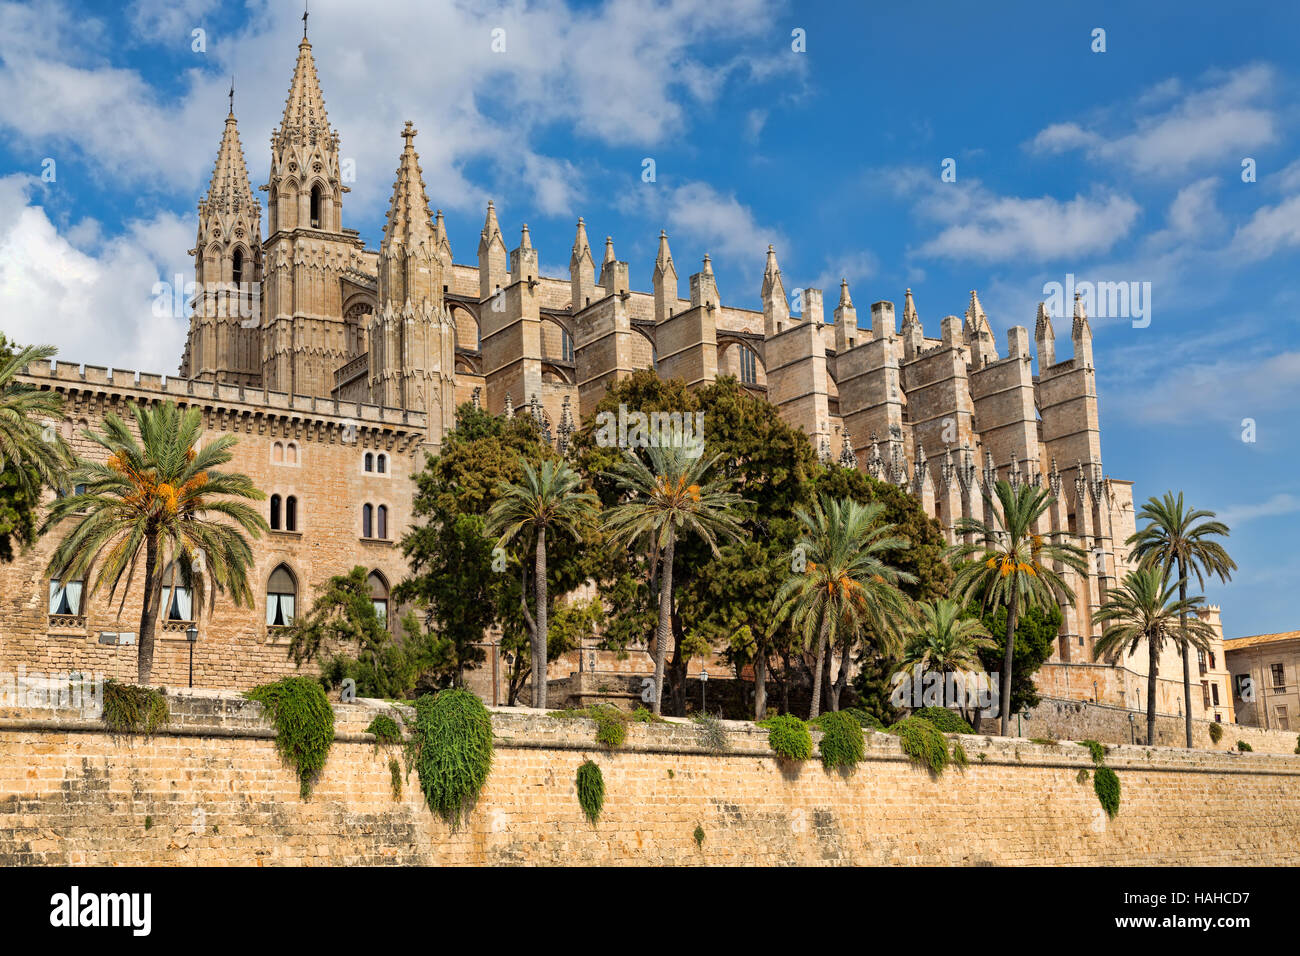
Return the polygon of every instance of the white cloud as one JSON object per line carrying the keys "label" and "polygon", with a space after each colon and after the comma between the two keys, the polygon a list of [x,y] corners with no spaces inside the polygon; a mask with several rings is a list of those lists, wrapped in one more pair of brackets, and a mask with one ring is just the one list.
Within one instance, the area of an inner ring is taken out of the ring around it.
{"label": "white cloud", "polygon": [[193,279],[192,261],[184,254],[195,236],[196,224],[169,213],[127,223],[123,234],[102,244],[93,255],[79,250],[58,232],[41,205],[31,197],[39,187],[34,177],[11,175],[0,179],[0,303],[4,304],[2,332],[21,344],[53,344],[59,348],[61,359],[174,375],[182,353],[188,320],[182,317],[159,318],[153,314],[154,286],[160,279],[171,283],[178,272],[187,282]]}
{"label": "white cloud", "polygon": [[1248,222],[1238,228],[1228,249],[1229,256],[1251,261],[1268,257],[1280,249],[1300,245],[1300,195],[1293,195],[1275,205],[1258,208]]}
{"label": "white cloud", "polygon": [[1300,497],[1287,493],[1279,493],[1262,502],[1229,506],[1218,513],[1216,517],[1231,528],[1251,520],[1288,515],[1300,512]]}
{"label": "white cloud", "polygon": [[1183,360],[1177,363],[1166,362],[1144,374],[1126,366],[1126,380],[1112,389],[1113,400],[1132,418],[1145,424],[1195,425],[1209,422],[1239,424],[1243,418],[1257,418],[1272,411],[1293,408],[1300,389],[1300,352],[1290,351],[1269,356],[1237,355],[1206,361]]}
{"label": "white cloud", "polygon": [[1231,158],[1239,160],[1246,151],[1269,145],[1278,139],[1278,118],[1264,103],[1277,86],[1276,72],[1269,65],[1253,64],[1228,72],[1217,71],[1206,76],[1203,88],[1184,93],[1176,82],[1166,81],[1151,89],[1134,104],[1099,111],[1087,122],[1070,121],[1053,124],[1040,131],[1029,144],[1031,149],[1051,154],[1080,150],[1093,159],[1120,163],[1144,174],[1180,175],[1190,168]]}

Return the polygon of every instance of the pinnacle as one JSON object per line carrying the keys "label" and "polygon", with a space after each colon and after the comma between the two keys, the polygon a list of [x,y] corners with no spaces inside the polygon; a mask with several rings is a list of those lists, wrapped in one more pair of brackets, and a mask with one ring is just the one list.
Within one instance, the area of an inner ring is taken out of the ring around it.
{"label": "pinnacle", "polygon": [[426,191],[413,142],[416,131],[408,120],[402,133],[405,143],[397,170],[393,193],[384,230],[386,243],[399,242],[410,248],[428,240],[431,248],[435,237],[430,221]]}
{"label": "pinnacle", "polygon": [[236,118],[232,112],[226,118],[223,134],[205,202],[215,209],[232,212],[244,208],[258,208],[252,192],[247,168],[239,137]]}
{"label": "pinnacle", "polygon": [[903,312],[903,322],[905,325],[913,323],[919,323],[919,316],[916,309],[911,288],[905,289],[905,296]]}
{"label": "pinnacle", "polygon": [[606,237],[605,252],[603,262],[606,263],[611,263],[616,261],[612,237],[608,236]]}
{"label": "pinnacle", "polygon": [[313,141],[317,138],[328,138],[330,134],[327,116],[310,44],[305,37],[299,44],[299,52],[287,98],[281,125],[276,134],[277,146],[289,140],[304,142]]}
{"label": "pinnacle", "polygon": [[494,236],[500,236],[501,233],[493,201],[489,200],[487,206],[487,210],[484,227],[481,234],[483,239],[489,240]]}

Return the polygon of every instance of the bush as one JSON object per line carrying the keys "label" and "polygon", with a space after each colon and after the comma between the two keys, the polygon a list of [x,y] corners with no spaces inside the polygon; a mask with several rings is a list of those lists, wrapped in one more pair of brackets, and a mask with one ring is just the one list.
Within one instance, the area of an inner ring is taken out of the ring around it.
{"label": "bush", "polygon": [[605,789],[602,772],[597,764],[588,759],[577,769],[576,782],[578,801],[585,815],[593,825],[597,822],[603,808]]}
{"label": "bush", "polygon": [[1094,765],[1100,766],[1104,759],[1106,748],[1100,743],[1091,739],[1087,739],[1078,743],[1086,748],[1090,751]]}
{"label": "bush", "polygon": [[1224,730],[1221,724],[1217,721],[1210,724],[1208,731],[1212,743],[1217,745],[1221,740],[1223,736]]}
{"label": "bush", "polygon": [[698,848],[702,848],[705,838],[705,834],[701,825],[698,824],[694,831],[693,837]]}
{"label": "bush", "polygon": [[408,747],[408,766],[415,765],[428,807],[454,827],[459,825],[470,804],[477,798],[490,771],[493,753],[491,717],[477,695],[462,689],[448,689],[433,695],[425,694],[416,701],[416,717]]}
{"label": "bush", "polygon": [[629,720],[633,722],[644,723],[667,723],[661,716],[656,715],[651,711],[638,705],[629,716]]}
{"label": "bush", "polygon": [[921,708],[913,712],[912,716],[927,720],[943,733],[953,733],[974,734],[974,728],[957,713],[949,709],[935,706]]}
{"label": "bush", "polygon": [[1107,767],[1098,766],[1094,773],[1094,789],[1102,807],[1110,818],[1114,818],[1119,813],[1120,797],[1120,782],[1114,771]]}
{"label": "bush", "polygon": [[830,712],[820,718],[819,723],[822,734],[819,744],[819,751],[824,768],[828,770],[838,767],[851,768],[863,759],[864,751],[864,739],[861,725],[854,717],[842,712]]}
{"label": "bush", "polygon": [[386,714],[380,714],[375,716],[367,727],[365,732],[374,735],[377,745],[389,745],[401,742],[402,736],[400,727],[392,717]]}
{"label": "bush", "polygon": [[769,744],[774,752],[782,759],[793,761],[808,760],[812,753],[812,742],[807,723],[792,715],[778,715],[765,720],[758,725],[769,730]]}
{"label": "bush", "polygon": [[847,713],[855,719],[861,727],[884,731],[886,730],[885,725],[873,714],[861,708],[850,708],[843,712]]}
{"label": "bush", "polygon": [[389,760],[389,766],[391,781],[391,788],[394,801],[400,801],[402,793],[402,779],[401,768],[398,760],[394,757]]}
{"label": "bush", "polygon": [[102,721],[114,734],[137,733],[152,735],[170,720],[169,704],[162,690],[121,683],[111,679],[104,683]]}
{"label": "bush", "polygon": [[969,762],[968,758],[963,746],[960,741],[954,741],[952,747],[952,751],[951,755],[953,763],[964,769],[968,766]]}
{"label": "bush", "polygon": [[[612,749],[620,746],[625,742],[628,722],[632,720],[649,723],[653,721],[637,714],[628,715],[612,706],[604,704],[594,704],[584,708],[552,711],[550,716],[561,719],[586,718],[594,720],[597,726],[596,741]],[[655,716],[647,711],[651,719]]]}
{"label": "bush", "polygon": [[323,768],[334,737],[334,713],[320,681],[305,677],[287,677],[277,682],[261,685],[245,693],[246,698],[262,703],[277,731],[276,746],[283,760],[296,769],[300,782],[300,796],[305,800]]}
{"label": "bush", "polygon": [[1253,752],[1253,747],[1248,743],[1242,740],[1238,740],[1237,745],[1238,752]]}
{"label": "bush", "polygon": [[903,750],[914,762],[924,765],[935,775],[941,775],[950,760],[946,739],[934,724],[924,718],[913,715],[900,721],[890,728],[890,732],[899,736]]}
{"label": "bush", "polygon": [[718,754],[727,752],[729,748],[729,740],[726,732],[718,718],[708,714],[700,714],[693,719],[698,728],[701,746],[712,753]]}

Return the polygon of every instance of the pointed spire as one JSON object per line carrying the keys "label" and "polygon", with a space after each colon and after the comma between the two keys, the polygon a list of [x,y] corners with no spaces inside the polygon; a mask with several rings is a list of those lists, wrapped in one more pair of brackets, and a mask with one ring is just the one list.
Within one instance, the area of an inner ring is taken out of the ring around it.
{"label": "pointed spire", "polygon": [[399,243],[410,250],[426,244],[426,253],[433,254],[436,248],[436,237],[429,213],[427,194],[413,141],[418,132],[408,119],[401,134],[405,143],[396,173],[396,178],[384,229],[384,246]]}
{"label": "pointed spire", "polygon": [[304,13],[304,36],[299,45],[298,57],[287,97],[282,122],[275,135],[276,145],[281,147],[286,141],[305,142],[315,142],[317,138],[330,139],[330,134],[327,116],[310,44],[305,33],[306,13]]}
{"label": "pointed spire", "polygon": [[452,257],[449,239],[442,210],[438,209],[434,218],[433,231],[434,241],[442,259],[445,270],[450,269]]}
{"label": "pointed spire", "polygon": [[839,463],[842,467],[856,469],[857,467],[857,458],[852,445],[850,434],[846,427],[843,434],[843,439],[842,446],[839,458]]}
{"label": "pointed spire", "polygon": [[487,209],[484,226],[481,232],[481,245],[491,243],[494,237],[500,238],[504,247],[504,240],[502,236],[493,201],[489,200],[487,205]]}
{"label": "pointed spire", "polygon": [[766,256],[766,262],[764,276],[764,289],[768,288],[771,280],[780,275],[780,270],[773,244],[769,244]]}
{"label": "pointed spire", "polygon": [[602,266],[617,262],[615,254],[613,242],[611,236],[607,236],[605,243],[605,251]]}
{"label": "pointed spire", "polygon": [[966,317],[969,325],[976,331],[982,331],[988,327],[987,316],[983,309],[978,297],[976,290],[970,290],[970,303],[966,312]]}
{"label": "pointed spire", "polygon": [[571,255],[571,266],[579,262],[585,256],[588,261],[592,260],[591,252],[584,220],[581,216],[577,223],[576,233]]}
{"label": "pointed spire", "polygon": [[839,308],[853,307],[853,303],[851,298],[847,279],[842,277],[841,281],[840,294],[838,304]]}
{"label": "pointed spire", "polygon": [[911,288],[907,288],[905,292],[905,298],[903,310],[903,327],[906,328],[912,323],[919,324],[920,322],[918,313],[916,309]]}
{"label": "pointed spire", "polygon": [[515,412],[511,396],[507,393],[505,400],[504,411],[504,417],[508,420],[515,418]]}
{"label": "pointed spire", "polygon": [[522,226],[520,246],[518,247],[522,250],[532,250],[532,244],[528,225],[525,222]]}
{"label": "pointed spire", "polygon": [[656,273],[664,273],[671,269],[676,274],[665,230],[661,230],[656,261]]}
{"label": "pointed spire", "polygon": [[761,292],[764,316],[764,335],[769,338],[783,331],[790,320],[789,306],[786,296],[779,266],[773,245],[769,244]]}
{"label": "pointed spire", "polygon": [[254,197],[239,136],[236,118],[232,112],[227,117],[207,195],[203,200],[208,212],[234,213],[243,210],[259,209],[259,205]]}

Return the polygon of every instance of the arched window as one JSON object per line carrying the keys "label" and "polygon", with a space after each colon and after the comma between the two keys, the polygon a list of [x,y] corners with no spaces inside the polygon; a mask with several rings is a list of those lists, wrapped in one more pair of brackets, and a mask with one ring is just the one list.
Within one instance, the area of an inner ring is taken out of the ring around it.
{"label": "arched window", "polygon": [[286,445],[285,452],[285,464],[296,465],[298,462],[298,447],[295,442],[291,442]]}
{"label": "arched window", "polygon": [[377,454],[376,465],[376,471],[381,474],[386,473],[387,457],[384,453]]}
{"label": "arched window", "polygon": [[370,574],[367,580],[373,605],[377,616],[382,626],[388,628],[388,599],[389,595],[387,583],[376,570]]}
{"label": "arched window", "polygon": [[562,328],[561,333],[561,345],[562,357],[564,361],[569,362],[574,361],[574,351],[572,338],[567,330]]}
{"label": "arched window", "polygon": [[321,228],[321,192],[319,184],[312,186],[310,205],[310,223],[313,228]]}
{"label": "arched window", "polygon": [[267,609],[266,622],[269,627],[287,627],[293,623],[296,603],[296,579],[286,565],[280,564],[272,573],[267,584]]}
{"label": "arched window", "polygon": [[277,494],[271,496],[270,503],[270,526],[271,530],[281,530],[281,496]]}
{"label": "arched window", "polygon": [[275,442],[272,447],[272,459],[273,463],[283,463],[284,459],[284,448],[283,444],[279,442]]}
{"label": "arched window", "polygon": [[268,210],[269,224],[269,234],[273,234],[277,231],[278,223],[278,190],[276,186],[272,185],[269,192]]}
{"label": "arched window", "polygon": [[743,384],[752,385],[757,384],[757,356],[753,350],[745,346],[740,346],[740,362],[741,380]]}
{"label": "arched window", "polygon": [[66,584],[60,579],[52,578],[49,583],[49,615],[80,615],[83,584],[82,579],[70,580]]}
{"label": "arched window", "polygon": [[192,591],[188,576],[173,561],[164,572],[161,604],[163,621],[193,621]]}
{"label": "arched window", "polygon": [[373,506],[368,503],[363,505],[362,514],[362,538],[370,538],[373,536]]}
{"label": "arched window", "polygon": [[388,513],[387,505],[380,505],[377,510],[377,538],[387,541],[388,535],[387,523]]}
{"label": "arched window", "polygon": [[232,281],[237,285],[243,281],[243,254],[241,249],[235,248],[232,259]]}
{"label": "arched window", "polygon": [[366,452],[364,456],[364,472],[372,472],[374,468],[374,455],[370,452]]}
{"label": "arched window", "polygon": [[285,530],[292,532],[297,531],[297,501],[296,496],[288,496],[285,503]]}
{"label": "arched window", "polygon": [[652,352],[651,357],[652,369],[656,371],[658,370],[658,364],[657,347],[652,346]]}

